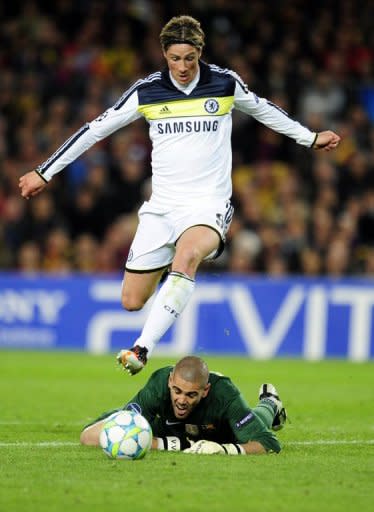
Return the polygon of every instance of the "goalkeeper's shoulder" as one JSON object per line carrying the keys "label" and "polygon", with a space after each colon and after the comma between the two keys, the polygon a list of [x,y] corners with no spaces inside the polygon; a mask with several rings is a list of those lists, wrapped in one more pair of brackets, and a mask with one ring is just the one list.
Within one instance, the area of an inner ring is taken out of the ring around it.
{"label": "goalkeeper's shoulder", "polygon": [[164,396],[168,396],[169,391],[168,390],[168,382],[170,373],[172,370],[173,366],[168,366],[155,370],[150,376],[143,388],[143,390],[147,390],[149,392],[154,393],[155,399],[159,399]]}
{"label": "goalkeeper's shoulder", "polygon": [[171,370],[172,372],[173,367],[171,366],[167,366],[158,369],[152,372],[148,380],[148,382],[158,380],[163,381],[168,380]]}

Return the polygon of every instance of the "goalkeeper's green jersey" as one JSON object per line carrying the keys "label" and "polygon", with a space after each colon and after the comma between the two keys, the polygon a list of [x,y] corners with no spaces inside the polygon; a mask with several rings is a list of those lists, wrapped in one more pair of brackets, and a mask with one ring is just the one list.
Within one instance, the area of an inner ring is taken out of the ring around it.
{"label": "goalkeeper's green jersey", "polygon": [[173,411],[168,384],[169,375],[173,368],[170,366],[159,369],[153,373],[146,384],[123,408],[137,411],[147,418],[151,425],[154,437],[175,436],[182,438],[187,437],[195,441],[201,439],[211,440],[220,443],[244,443],[248,441],[258,441],[269,451],[280,452],[280,446],[273,432],[268,429],[260,418],[256,415],[256,411],[251,409],[238,389],[229,378],[211,371],[209,381],[211,385],[208,395],[202,399],[185,420],[176,418]]}

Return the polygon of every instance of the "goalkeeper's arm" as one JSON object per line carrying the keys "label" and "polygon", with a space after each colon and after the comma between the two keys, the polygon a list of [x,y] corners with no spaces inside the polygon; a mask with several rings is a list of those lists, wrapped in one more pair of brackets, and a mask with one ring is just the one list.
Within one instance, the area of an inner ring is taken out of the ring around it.
{"label": "goalkeeper's arm", "polygon": [[152,444],[152,450],[171,451],[180,451],[185,449],[191,446],[191,442],[184,436],[180,437],[174,436],[167,436],[163,437],[153,437]]}
{"label": "goalkeeper's arm", "polygon": [[199,440],[190,447],[184,450],[185,453],[210,455],[213,454],[239,455],[254,454],[263,454],[268,453],[264,446],[260,443],[256,441],[249,441],[243,444],[230,443],[224,444],[220,444],[212,441],[204,440]]}
{"label": "goalkeeper's arm", "polygon": [[183,450],[185,453],[198,454],[204,454],[208,455],[213,454],[240,455],[255,454],[264,454],[268,452],[263,445],[256,441],[249,441],[243,444],[233,443],[225,443],[221,444],[211,441],[205,440],[201,440],[194,442],[184,437],[168,436],[164,437],[154,437],[152,441],[152,450],[171,451],[179,451]]}

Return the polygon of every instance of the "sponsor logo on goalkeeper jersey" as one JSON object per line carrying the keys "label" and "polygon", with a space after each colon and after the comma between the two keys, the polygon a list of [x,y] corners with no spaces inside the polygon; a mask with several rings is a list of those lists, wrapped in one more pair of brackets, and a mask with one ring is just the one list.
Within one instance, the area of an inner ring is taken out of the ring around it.
{"label": "sponsor logo on goalkeeper jersey", "polygon": [[165,422],[167,426],[177,425],[181,424],[181,421],[171,421],[167,419]]}
{"label": "sponsor logo on goalkeeper jersey", "polygon": [[205,433],[211,433],[216,430],[216,426],[213,424],[195,425],[197,424],[185,424],[185,429],[186,433],[193,436],[198,436],[201,432],[202,436]]}
{"label": "sponsor logo on goalkeeper jersey", "polygon": [[249,423],[254,419],[254,414],[251,412],[250,411],[247,415],[240,420],[236,422],[235,426],[238,428],[240,428]]}
{"label": "sponsor logo on goalkeeper jersey", "polygon": [[185,428],[186,433],[192,436],[196,436],[195,437],[199,435],[200,429],[198,425],[192,424],[187,424],[186,423]]}
{"label": "sponsor logo on goalkeeper jersey", "polygon": [[173,134],[209,132],[216,132],[218,129],[218,120],[190,120],[188,121],[178,121],[161,123],[157,123],[157,130],[160,135]]}

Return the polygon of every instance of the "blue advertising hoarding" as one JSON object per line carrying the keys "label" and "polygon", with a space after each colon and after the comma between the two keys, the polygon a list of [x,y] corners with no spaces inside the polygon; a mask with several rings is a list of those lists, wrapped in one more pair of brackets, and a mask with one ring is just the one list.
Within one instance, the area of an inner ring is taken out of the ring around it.
{"label": "blue advertising hoarding", "polygon": [[[374,331],[373,322],[374,300],[374,279],[329,279],[237,277],[223,274],[219,276],[199,275],[193,296],[182,315],[157,346],[155,354],[181,355],[191,353],[247,355],[252,358],[265,359],[279,356],[298,357],[313,360],[328,358],[344,358],[356,361],[363,361],[374,358]],[[122,309],[120,302],[121,278],[76,275],[64,277],[37,276],[27,277],[11,274],[0,274],[0,348],[84,350],[97,354],[116,351],[132,345],[143,325],[152,300],[140,312],[128,312]]]}

